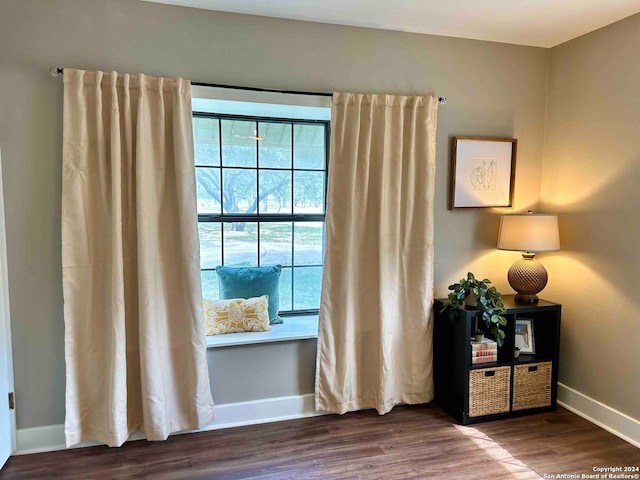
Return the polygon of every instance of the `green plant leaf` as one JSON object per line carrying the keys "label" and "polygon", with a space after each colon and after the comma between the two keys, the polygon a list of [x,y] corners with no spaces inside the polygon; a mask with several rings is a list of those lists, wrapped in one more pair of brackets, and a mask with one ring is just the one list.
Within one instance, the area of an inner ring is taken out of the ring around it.
{"label": "green plant leaf", "polygon": [[472,293],[479,296],[475,306],[480,310],[481,320],[486,324],[487,330],[491,332],[498,345],[502,347],[505,336],[505,332],[500,328],[507,324],[506,318],[502,316],[506,311],[501,295],[489,279],[478,280],[472,272],[468,272],[466,278],[460,279],[459,283],[454,283],[448,287],[449,293],[448,298],[444,303],[445,308],[449,308],[449,317],[453,319],[457,310],[463,308],[466,298]]}

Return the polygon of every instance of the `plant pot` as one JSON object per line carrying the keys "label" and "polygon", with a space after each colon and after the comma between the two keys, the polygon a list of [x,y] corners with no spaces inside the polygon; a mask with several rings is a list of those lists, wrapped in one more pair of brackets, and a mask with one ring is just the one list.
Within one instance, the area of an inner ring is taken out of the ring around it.
{"label": "plant pot", "polygon": [[470,293],[465,299],[465,308],[468,309],[478,309],[477,305],[478,297],[480,296],[473,294],[475,293]]}
{"label": "plant pot", "polygon": [[484,338],[484,334],[475,334],[474,337],[475,342],[482,342]]}
{"label": "plant pot", "polygon": [[514,358],[518,358],[520,354],[520,350],[514,350]]}

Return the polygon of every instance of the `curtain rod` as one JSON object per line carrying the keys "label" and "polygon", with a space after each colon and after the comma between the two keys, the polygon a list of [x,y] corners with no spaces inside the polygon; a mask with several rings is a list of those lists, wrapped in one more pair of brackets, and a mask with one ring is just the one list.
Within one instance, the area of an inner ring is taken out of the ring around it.
{"label": "curtain rod", "polygon": [[[323,96],[330,97],[334,95],[332,93],[322,92],[312,92],[289,90],[285,90],[265,88],[255,87],[239,86],[202,82],[191,81],[191,85],[196,86],[200,86],[249,91],[276,93],[284,94],[303,95]],[[62,76],[65,68],[61,67],[50,66],[49,71],[50,75],[56,77]],[[443,105],[447,103],[447,97],[438,97],[439,104]]]}

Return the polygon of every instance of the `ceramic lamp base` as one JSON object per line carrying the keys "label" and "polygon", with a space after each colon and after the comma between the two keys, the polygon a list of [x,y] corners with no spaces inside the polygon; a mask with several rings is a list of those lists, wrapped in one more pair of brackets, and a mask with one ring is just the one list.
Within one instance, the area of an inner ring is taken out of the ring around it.
{"label": "ceramic lamp base", "polygon": [[533,304],[538,303],[539,299],[537,295],[524,295],[516,294],[514,298],[515,302],[521,304]]}
{"label": "ceramic lamp base", "polygon": [[548,279],[548,275],[546,270],[542,264],[535,259],[535,254],[531,253],[523,253],[522,258],[514,263],[508,271],[508,281],[512,288],[517,292],[515,298],[516,303],[529,304],[533,304],[538,302],[537,294],[546,286]]}

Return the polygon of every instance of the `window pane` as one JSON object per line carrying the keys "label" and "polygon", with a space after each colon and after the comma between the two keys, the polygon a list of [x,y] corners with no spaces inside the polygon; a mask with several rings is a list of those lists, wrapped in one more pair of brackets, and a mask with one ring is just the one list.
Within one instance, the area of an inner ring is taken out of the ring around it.
{"label": "window pane", "polygon": [[[328,124],[299,123],[295,120],[283,120],[217,116],[218,117],[193,117],[194,144],[196,167],[198,213],[246,217],[246,221],[232,223],[229,219],[211,217],[198,223],[203,293],[205,299],[219,299],[218,277],[214,269],[219,264],[235,267],[265,266],[279,264],[283,266],[280,282],[280,306],[282,311],[315,310],[319,308],[324,248],[324,221],[306,222],[305,214],[325,214],[326,165]],[[294,215],[283,222],[286,215]]]}
{"label": "window pane", "polygon": [[322,125],[303,125],[299,124],[294,126],[294,168],[313,169],[325,169],[325,127]]}
{"label": "window pane", "polygon": [[220,162],[219,120],[212,118],[201,118],[195,117],[193,121],[195,164],[209,166],[219,166]]}
{"label": "window pane", "polygon": [[322,265],[323,261],[323,222],[294,222],[294,265]]}
{"label": "window pane", "polygon": [[279,291],[280,297],[280,301],[279,305],[280,311],[288,311],[292,310],[292,296],[291,273],[291,268],[282,268],[280,279]]}
{"label": "window pane", "polygon": [[324,172],[294,171],[294,213],[324,213],[324,180],[325,176]]}
{"label": "window pane", "polygon": [[252,170],[223,168],[222,174],[223,178],[223,207],[224,213],[233,214],[247,214],[256,212],[256,199],[257,183],[256,170]]}
{"label": "window pane", "polygon": [[259,158],[259,166],[269,168],[291,168],[292,155],[291,146],[291,133],[292,125],[280,123],[258,123],[258,137],[262,140],[258,140]]}
{"label": "window pane", "polygon": [[214,223],[204,222],[198,224],[200,244],[200,254],[201,268],[205,269],[214,268],[217,266],[222,264],[222,250],[221,235],[222,225],[219,223]]}
{"label": "window pane", "polygon": [[274,213],[291,214],[291,171],[265,170],[260,170],[259,183],[260,198],[259,213]]}
{"label": "window pane", "polygon": [[197,213],[221,214],[220,197],[220,168],[196,167],[197,193]]}
{"label": "window pane", "polygon": [[218,278],[216,272],[212,270],[207,270],[205,271],[201,271],[201,279],[202,285],[203,299],[210,300],[219,300],[219,289]]}
{"label": "window pane", "polygon": [[292,265],[292,226],[291,222],[261,222],[260,227],[260,265],[266,266],[269,265]]}
{"label": "window pane", "polygon": [[225,266],[246,267],[251,267],[258,266],[258,247],[257,222],[231,222],[223,224],[223,262]]}
{"label": "window pane", "polygon": [[294,310],[318,309],[320,302],[321,283],[322,275],[322,267],[295,267],[293,272],[294,278]]}
{"label": "window pane", "polygon": [[222,165],[236,167],[256,167],[257,149],[256,145],[257,133],[257,129],[256,122],[235,120],[221,120],[222,138]]}

